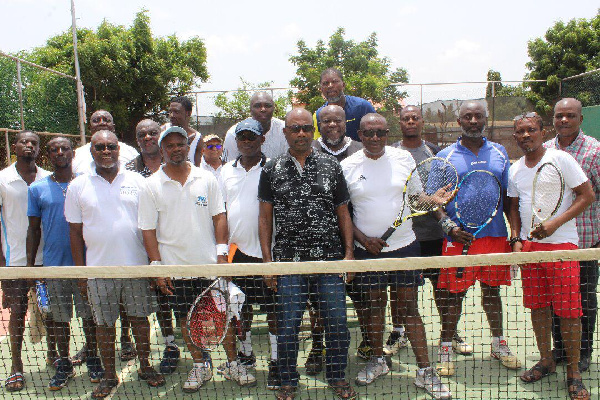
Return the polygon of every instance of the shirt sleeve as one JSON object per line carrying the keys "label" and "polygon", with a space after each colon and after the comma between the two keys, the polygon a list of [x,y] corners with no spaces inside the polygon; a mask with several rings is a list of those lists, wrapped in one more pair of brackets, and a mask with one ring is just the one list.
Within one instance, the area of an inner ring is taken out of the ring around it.
{"label": "shirt sleeve", "polygon": [[28,189],[28,198],[27,217],[41,217],[41,211],[38,200],[38,192],[35,188],[30,186]]}
{"label": "shirt sleeve", "polygon": [[562,172],[566,186],[570,188],[574,188],[579,186],[589,180],[587,176],[579,164],[569,153],[561,151],[559,154],[560,156],[560,168]]}
{"label": "shirt sleeve", "polygon": [[78,182],[82,182],[76,178],[68,187],[65,199],[65,217],[68,223],[82,223],[82,211],[80,201],[81,190]]}
{"label": "shirt sleeve", "polygon": [[208,179],[208,195],[209,197],[208,202],[209,206],[209,210],[211,217],[225,212],[225,207],[219,183],[218,183],[216,178],[213,175],[213,179]]}
{"label": "shirt sleeve", "polygon": [[262,202],[274,203],[273,192],[271,184],[272,170],[272,165],[269,161],[265,166],[261,172],[261,175],[259,180],[258,195],[258,200]]}
{"label": "shirt sleeve", "polygon": [[335,167],[335,178],[336,182],[335,187],[333,193],[333,203],[336,208],[341,205],[348,203],[350,201],[350,197],[348,189],[346,180],[340,164],[336,162]]}
{"label": "shirt sleeve", "polygon": [[518,191],[516,186],[515,177],[518,168],[516,164],[512,165],[509,170],[508,188],[507,193],[508,197],[515,198],[519,197]]}
{"label": "shirt sleeve", "polygon": [[509,177],[509,172],[510,166],[509,157],[504,146],[503,148],[502,146],[501,151],[504,156],[504,169],[502,174],[502,178],[501,182],[504,189],[508,187]]}
{"label": "shirt sleeve", "polygon": [[150,185],[146,184],[140,188],[138,210],[138,227],[142,230],[155,230],[158,225],[158,205],[155,197]]}
{"label": "shirt sleeve", "polygon": [[235,140],[234,127],[231,127],[227,132],[225,136],[224,144],[223,161],[225,162],[234,161],[237,156],[238,152],[236,140]]}

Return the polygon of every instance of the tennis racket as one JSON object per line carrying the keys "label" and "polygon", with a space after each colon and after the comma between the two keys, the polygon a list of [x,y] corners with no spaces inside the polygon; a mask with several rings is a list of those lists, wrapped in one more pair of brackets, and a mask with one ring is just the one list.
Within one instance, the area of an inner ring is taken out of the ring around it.
{"label": "tennis racket", "polygon": [[[381,237],[385,242],[394,232],[399,227],[408,219],[427,214],[440,208],[449,202],[454,194],[458,183],[458,174],[454,166],[444,159],[436,157],[430,157],[420,162],[411,172],[408,177],[403,190],[403,197],[402,208],[396,219]],[[405,209],[407,204],[410,211],[409,215],[404,216]]]}
{"label": "tennis racket", "polygon": [[[460,181],[455,199],[455,205],[456,215],[463,229],[470,231],[476,237],[493,219],[497,214],[501,202],[502,194],[502,187],[500,182],[494,174],[486,170],[473,170],[466,174]],[[462,255],[467,255],[471,244],[469,243],[463,247]],[[456,273],[457,278],[462,278],[464,270],[461,266]]]}
{"label": "tennis racket", "polygon": [[221,344],[224,339],[228,329],[229,323],[228,312],[229,314],[229,296],[226,289],[227,283],[222,283],[219,277],[208,286],[195,300],[187,315],[186,326],[192,343],[200,349],[211,350]]}
{"label": "tennis racket", "polygon": [[[540,166],[537,170],[533,180],[531,201],[532,213],[530,228],[527,240],[532,242],[531,232],[549,219],[556,215],[562,203],[565,189],[565,184],[563,175],[557,166],[550,162],[546,162]],[[529,246],[523,250],[528,251]]]}

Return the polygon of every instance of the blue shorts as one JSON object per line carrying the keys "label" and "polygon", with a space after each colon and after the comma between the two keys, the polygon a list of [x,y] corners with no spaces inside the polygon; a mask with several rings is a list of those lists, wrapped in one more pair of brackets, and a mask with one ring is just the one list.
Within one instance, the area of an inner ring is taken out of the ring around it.
{"label": "blue shorts", "polygon": [[[422,270],[398,270],[400,271],[382,272],[373,272],[357,273],[354,279],[350,284],[352,287],[352,291],[365,294],[373,290],[383,289],[389,285],[399,287],[417,287],[423,285],[424,281]],[[360,260],[392,258],[421,257],[420,246],[417,240],[408,245],[399,249],[387,252],[382,252],[378,255],[374,255],[361,248],[355,248],[355,259]]]}

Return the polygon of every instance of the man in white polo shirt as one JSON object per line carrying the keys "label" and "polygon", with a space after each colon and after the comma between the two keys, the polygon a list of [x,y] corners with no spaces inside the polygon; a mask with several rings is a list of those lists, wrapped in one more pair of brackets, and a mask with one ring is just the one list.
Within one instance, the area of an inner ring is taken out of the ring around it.
{"label": "man in white polo shirt", "polygon": [[[74,265],[111,266],[146,265],[148,261],[144,248],[140,230],[137,228],[139,193],[144,184],[144,178],[137,173],[119,168],[119,147],[116,134],[105,130],[95,133],[91,141],[91,149],[96,168],[90,174],[78,176],[69,185],[65,202],[65,216],[70,226],[70,238]],[[150,366],[148,359],[150,351],[148,316],[156,310],[156,301],[148,279],[88,279],[87,290],[81,292],[89,298],[97,327],[98,344],[105,374],[92,394],[92,398],[105,398],[118,383],[115,365],[115,323],[119,316],[119,305],[122,305],[131,323],[140,365],[139,380],[146,380],[149,386],[157,387],[165,384],[164,378]]]}
{"label": "man in white polo shirt", "polygon": [[[265,140],[262,125],[254,119],[248,118],[237,125],[235,131],[236,143],[240,156],[223,166],[221,174],[221,186],[226,207],[229,232],[230,254],[229,258],[234,263],[263,263],[258,232],[258,216],[259,212],[258,185],[262,169],[267,160],[260,147]],[[235,284],[242,289],[246,296],[242,317],[244,335],[238,359],[248,366],[254,364],[256,358],[253,353],[251,338],[251,327],[253,316],[253,305],[259,305],[267,314],[271,352],[267,382],[267,389],[279,389],[280,383],[277,361],[277,329],[275,305],[276,301],[275,292],[267,287],[262,276],[244,276],[234,278]]]}
{"label": "man in white polo shirt", "polygon": [[[189,145],[187,139],[187,133],[182,127],[172,126],[161,133],[158,143],[165,163],[158,171],[146,180],[146,186],[140,196],[139,218],[138,223],[143,234],[145,247],[152,265],[192,265],[222,263],[227,263],[228,248],[227,243],[228,236],[227,223],[222,196],[216,179],[212,174],[192,165],[188,160]],[[170,301],[181,328],[183,337],[192,356],[194,363],[187,380],[182,387],[185,392],[195,392],[206,382],[212,379],[212,369],[207,355],[193,345],[186,327],[186,316],[196,297],[210,285],[211,281],[204,278],[157,278],[156,283],[162,292],[171,296]],[[226,372],[239,384],[243,386],[255,384],[256,380],[236,359],[234,325],[230,324],[223,346],[227,355]]]}
{"label": "man in white polo shirt", "polygon": [[[0,172],[0,207],[2,252],[0,256],[0,266],[23,266],[27,265],[26,256],[26,239],[28,226],[27,207],[28,186],[35,181],[39,181],[49,175],[49,172],[37,166],[35,162],[39,152],[39,137],[31,131],[23,131],[18,133],[11,148],[18,160]],[[10,314],[8,328],[12,363],[10,375],[5,384],[6,391],[18,391],[23,389],[25,385],[24,371],[21,353],[27,308],[27,294],[31,286],[31,281],[24,279],[2,281],[2,307],[10,310]],[[38,266],[42,264],[41,244],[35,262]]]}

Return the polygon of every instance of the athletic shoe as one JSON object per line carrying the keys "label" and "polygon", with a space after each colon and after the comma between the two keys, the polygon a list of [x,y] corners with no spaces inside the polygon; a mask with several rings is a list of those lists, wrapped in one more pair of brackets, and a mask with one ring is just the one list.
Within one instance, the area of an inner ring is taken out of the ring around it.
{"label": "athletic shoe", "polygon": [[452,341],[452,347],[455,354],[468,355],[472,354],[473,352],[473,346],[468,343],[457,333],[455,333],[455,334]]}
{"label": "athletic shoe", "polygon": [[242,364],[238,360],[226,363],[224,369],[221,373],[226,379],[235,381],[240,386],[256,386],[256,378],[248,371],[248,367]]}
{"label": "athletic shoe", "polygon": [[67,382],[71,378],[75,375],[73,366],[70,360],[66,359],[61,359],[58,363],[57,369],[55,375],[51,379],[48,385],[49,390],[56,391],[61,389],[66,386]]}
{"label": "athletic shoe", "polygon": [[180,358],[180,351],[178,347],[173,345],[169,345],[165,347],[163,353],[163,357],[160,363],[159,369],[161,374],[169,374],[173,373],[176,369]]}
{"label": "athletic shoe", "polygon": [[370,360],[373,354],[373,350],[372,350],[371,346],[362,341],[358,347],[357,350],[356,356],[367,361]]}
{"label": "athletic shoe", "polygon": [[206,362],[199,366],[193,366],[188,376],[187,381],[183,384],[182,390],[187,393],[191,393],[195,392],[206,382],[212,379],[212,370]]}
{"label": "athletic shoe", "polygon": [[277,360],[270,360],[267,381],[267,389],[272,390],[276,390],[280,388],[281,384],[281,379],[279,371],[279,368]]}
{"label": "athletic shoe", "polygon": [[88,356],[86,359],[86,364],[89,378],[91,383],[99,383],[104,375],[104,371],[101,362],[100,358],[97,356]]}
{"label": "athletic shoe", "polygon": [[417,370],[416,377],[414,382],[417,387],[421,388],[426,390],[428,394],[432,396],[435,400],[448,400],[452,399],[452,395],[450,391],[446,385],[442,383],[438,374],[432,367],[424,368],[424,371]]}
{"label": "athletic shoe", "polygon": [[389,336],[385,345],[384,346],[383,351],[386,356],[393,356],[397,354],[399,350],[408,346],[408,339],[404,335],[396,331],[392,331]]}
{"label": "athletic shoe", "polygon": [[380,361],[377,357],[373,356],[362,370],[357,374],[356,383],[359,386],[365,386],[371,383],[381,376],[385,375],[389,372],[389,368],[385,360]]}
{"label": "athletic shoe", "polygon": [[521,363],[518,359],[512,352],[508,346],[506,340],[501,340],[497,346],[492,345],[491,356],[496,359],[500,361],[502,365],[509,369],[517,369],[521,368]]}
{"label": "athletic shoe", "polygon": [[245,355],[240,350],[237,355],[237,359],[240,363],[241,364],[247,367],[254,367],[256,363],[256,358],[253,352],[252,351],[250,355]]}
{"label": "athletic shoe", "polygon": [[455,368],[453,360],[453,352],[452,348],[448,346],[444,346],[440,345],[438,349],[438,361],[436,367],[437,373],[441,376],[452,376],[455,372]]}
{"label": "athletic shoe", "polygon": [[312,347],[307,358],[305,365],[307,375],[312,376],[319,374],[323,369],[323,365],[324,361],[323,352],[322,348],[316,347]]}

